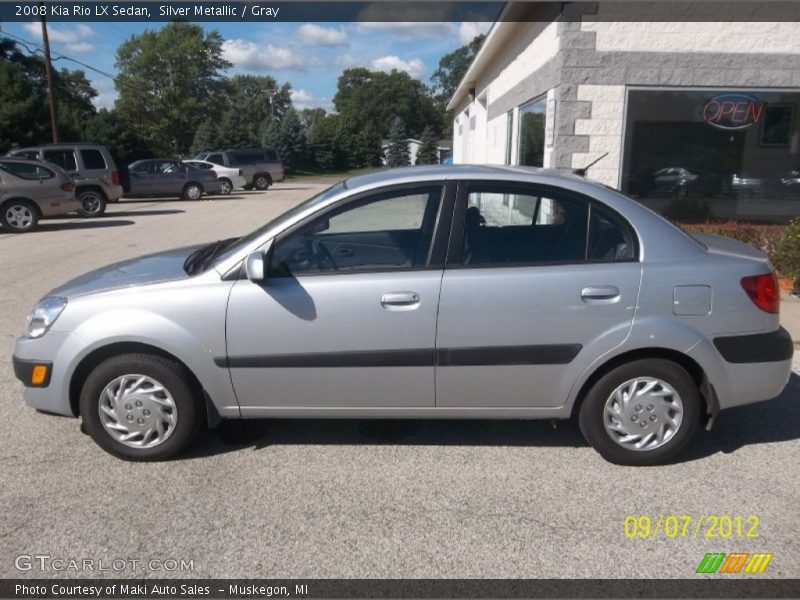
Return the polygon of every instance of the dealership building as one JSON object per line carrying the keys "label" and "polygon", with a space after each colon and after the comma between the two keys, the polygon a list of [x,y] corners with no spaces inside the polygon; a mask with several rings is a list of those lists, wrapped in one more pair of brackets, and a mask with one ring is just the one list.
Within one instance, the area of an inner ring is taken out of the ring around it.
{"label": "dealership building", "polygon": [[449,103],[454,113],[453,162],[542,166],[566,171],[589,166],[587,177],[621,190],[675,219],[730,219],[779,222],[800,214],[800,29],[797,14],[787,19],[776,13],[773,20],[729,21],[713,21],[720,4],[694,3],[689,19],[663,3],[529,3],[509,5],[493,27]]}

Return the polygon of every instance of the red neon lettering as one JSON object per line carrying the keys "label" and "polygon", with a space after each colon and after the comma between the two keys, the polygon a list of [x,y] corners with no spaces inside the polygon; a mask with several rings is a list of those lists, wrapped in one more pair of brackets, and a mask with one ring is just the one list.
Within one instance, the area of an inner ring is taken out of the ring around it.
{"label": "red neon lettering", "polygon": [[734,112],[736,107],[736,103],[729,101],[725,101],[721,103],[721,108],[719,114],[719,120],[726,116],[732,116]]}
{"label": "red neon lettering", "polygon": [[765,102],[758,103],[758,109],[756,113],[756,103],[751,103],[748,109],[748,114],[751,120],[755,123],[759,123],[764,111],[765,104]]}
{"label": "red neon lettering", "polygon": [[[735,123],[744,123],[747,119],[749,108],[754,103],[750,102],[738,102],[731,117],[731,121]],[[743,118],[738,118],[736,117],[741,114]]]}
{"label": "red neon lettering", "polygon": [[[718,101],[711,100],[706,104],[704,108],[703,117],[706,122],[711,122],[719,120],[719,111],[720,107]],[[713,115],[709,115],[709,109],[713,107]]]}

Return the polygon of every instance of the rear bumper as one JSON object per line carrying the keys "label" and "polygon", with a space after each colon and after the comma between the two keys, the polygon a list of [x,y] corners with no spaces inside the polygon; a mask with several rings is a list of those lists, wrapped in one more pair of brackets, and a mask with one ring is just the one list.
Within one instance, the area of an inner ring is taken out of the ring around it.
{"label": "rear bumper", "polygon": [[791,360],[794,350],[791,335],[781,326],[778,330],[770,333],[720,337],[714,338],[714,345],[725,360],[730,363],[739,364],[778,362]]}
{"label": "rear bumper", "polygon": [[104,192],[108,201],[116,201],[120,199],[123,195],[124,191],[122,185],[109,184],[104,186]]}

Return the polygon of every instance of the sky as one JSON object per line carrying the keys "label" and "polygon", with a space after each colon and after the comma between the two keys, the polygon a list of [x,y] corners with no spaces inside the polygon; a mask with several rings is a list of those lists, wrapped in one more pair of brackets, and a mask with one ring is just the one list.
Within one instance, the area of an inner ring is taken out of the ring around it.
{"label": "sky", "polygon": [[[336,91],[337,79],[343,69],[358,66],[389,72],[393,69],[404,71],[413,77],[427,83],[442,56],[471,41],[476,34],[487,32],[492,23],[407,22],[355,23],[248,23],[222,22],[201,24],[207,29],[217,29],[224,39],[223,56],[233,64],[227,75],[242,73],[273,76],[280,84],[288,82],[292,85],[294,105],[298,108],[323,107],[331,112],[333,108],[331,100]],[[163,27],[162,23],[60,23],[47,25],[54,63],[57,68],[83,69],[97,91],[95,106],[111,108],[116,97],[113,80],[59,56],[66,56],[113,75],[116,48],[129,36],[143,31]],[[3,24],[6,31],[36,44],[41,44],[41,26],[39,22]]]}

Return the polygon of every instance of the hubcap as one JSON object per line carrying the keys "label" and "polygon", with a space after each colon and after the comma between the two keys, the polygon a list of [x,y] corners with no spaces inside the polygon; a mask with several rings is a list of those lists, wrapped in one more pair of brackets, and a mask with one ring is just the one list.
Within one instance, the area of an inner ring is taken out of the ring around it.
{"label": "hubcap", "polygon": [[256,185],[259,189],[263,189],[267,187],[268,186],[268,182],[266,178],[264,177],[258,177],[256,180]]}
{"label": "hubcap", "polygon": [[201,193],[199,188],[196,186],[190,186],[187,190],[187,195],[190,199],[195,200],[199,198]]}
{"label": "hubcap", "polygon": [[614,390],[606,402],[603,415],[605,429],[611,439],[624,448],[636,451],[644,451],[656,449],[669,442],[680,428],[683,416],[683,406],[679,394],[665,381],[651,377],[641,377],[627,381]]}
{"label": "hubcap", "polygon": [[93,214],[99,211],[100,207],[100,199],[97,195],[92,193],[88,193],[81,196],[83,210],[88,214]]}
{"label": "hubcap", "polygon": [[21,205],[15,205],[9,207],[6,211],[6,221],[13,227],[19,229],[25,229],[33,222],[33,214],[27,206]]}
{"label": "hubcap", "polygon": [[226,181],[222,181],[220,184],[220,190],[221,194],[226,195],[228,195],[231,191],[231,185]]}
{"label": "hubcap", "polygon": [[160,445],[171,436],[177,423],[177,407],[169,391],[155,379],[139,374],[130,374],[116,378],[105,387],[101,394],[99,404],[100,422],[113,439],[127,446],[135,448],[148,448]]}

